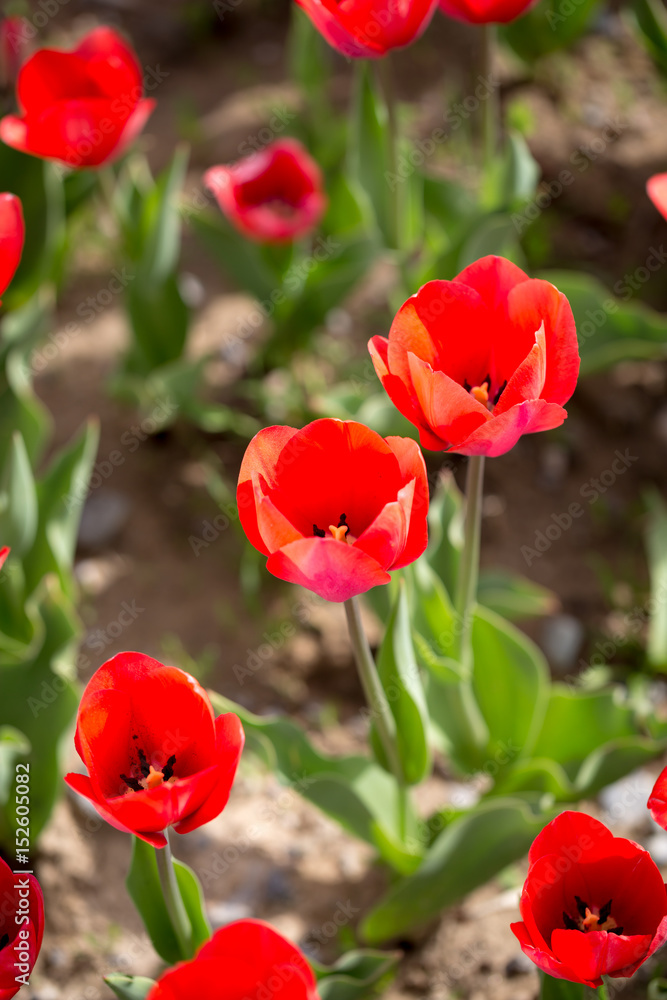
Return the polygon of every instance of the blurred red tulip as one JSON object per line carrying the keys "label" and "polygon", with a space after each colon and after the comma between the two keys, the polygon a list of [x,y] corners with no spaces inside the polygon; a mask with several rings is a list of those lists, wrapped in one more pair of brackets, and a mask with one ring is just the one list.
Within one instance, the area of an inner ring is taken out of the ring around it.
{"label": "blurred red tulip", "polygon": [[131,833],[160,848],[166,845],[164,830],[172,824],[178,833],[190,832],[220,815],[228,800],[244,741],[244,734],[239,718],[230,712],[215,719],[209,698],[195,679],[181,669],[165,665],[140,653],[124,652],[114,657],[96,671],[85,690],[78,710],[75,746],[90,775],[71,773],[64,778],[72,788],[90,800],[103,818],[116,828]]}
{"label": "blurred red tulip", "polygon": [[646,188],[649,196],[654,205],[663,216],[667,219],[667,173],[663,173],[652,176],[647,182]]}
{"label": "blurred red tulip", "polygon": [[17,196],[9,193],[1,193],[0,198],[0,296],[4,293],[13,278],[21,258],[24,243],[25,231],[21,201]]}
{"label": "blurred red tulip", "polygon": [[601,823],[586,814],[568,811],[555,818],[536,838],[529,853],[529,870],[520,901],[522,921],[510,925],[524,952],[541,969],[552,977],[585,984],[593,988],[601,986],[603,975],[614,978],[628,977],[667,940],[667,889],[656,865],[648,852],[632,841],[616,837]]}
{"label": "blurred red tulip", "polygon": [[449,17],[472,24],[508,23],[523,15],[535,4],[538,0],[439,0],[439,6],[442,13]]}
{"label": "blurred red tulip", "polygon": [[377,335],[368,343],[375,369],[393,403],[419,430],[422,447],[465,454],[499,456],[513,447],[521,435],[558,427],[567,417],[563,406],[575,389],[580,365],[574,319],[567,299],[548,281],[532,279],[505,258],[488,256],[470,265],[452,281],[430,281],[399,309],[387,339]]}
{"label": "blurred red tulip", "polygon": [[381,58],[392,50],[410,45],[424,32],[433,15],[438,0],[353,0],[296,0],[329,44],[348,58]]}
{"label": "blurred red tulip", "polygon": [[428,490],[424,460],[415,441],[398,437],[384,438],[360,423],[322,418],[299,430],[281,425],[262,429],[249,444],[241,467],[237,495],[241,523],[251,544],[268,557],[267,569],[277,577],[301,585],[331,601],[340,602],[391,580],[388,571],[410,564],[421,555],[427,544]]}
{"label": "blurred red tulip", "polygon": [[181,963],[166,971],[149,991],[146,1000],[218,1000],[222,995],[229,1000],[318,1000],[316,982],[311,968],[300,950],[263,921],[247,919],[232,923],[218,930],[209,941],[204,944],[193,960]]}
{"label": "blurred red tulip", "polygon": [[231,165],[211,167],[204,175],[204,184],[214,195],[222,212],[243,235],[260,242],[275,243],[289,242],[306,234],[317,226],[326,208],[326,200],[320,168],[301,143],[293,139],[284,139],[275,142]]}
{"label": "blurred red tulip", "polygon": [[42,892],[38,880],[32,875],[14,874],[9,866],[0,857],[0,897],[3,901],[0,911],[0,1000],[10,1000],[28,980],[40,950],[44,927],[44,908]]}
{"label": "blurred red tulip", "polygon": [[18,75],[17,98],[21,114],[0,119],[0,138],[10,146],[36,156],[59,161],[72,167],[97,167],[119,156],[141,131],[156,102],[151,99],[143,99],[143,76],[136,55],[123,39],[110,28],[100,27],[88,33],[74,50],[68,52],[42,48],[26,61]]}
{"label": "blurred red tulip", "polygon": [[9,547],[5,546],[5,547],[0,548],[0,569],[2,568],[5,562],[11,551]]}

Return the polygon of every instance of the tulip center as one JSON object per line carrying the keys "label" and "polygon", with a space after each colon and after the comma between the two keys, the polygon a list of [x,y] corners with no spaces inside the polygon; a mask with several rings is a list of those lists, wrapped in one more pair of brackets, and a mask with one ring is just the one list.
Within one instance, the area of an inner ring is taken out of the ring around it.
{"label": "tulip center", "polygon": [[120,778],[127,785],[128,790],[136,792],[155,788],[165,783],[173,784],[176,779],[174,772],[174,767],[176,760],[175,755],[170,756],[161,770],[155,768],[149,763],[145,753],[142,749],[138,748],[138,755],[139,761],[138,766],[133,767],[130,775],[121,774]]}
{"label": "tulip center", "polygon": [[[340,514],[338,525],[329,525],[328,530],[333,537],[338,541],[349,541],[349,527],[346,522],[347,514]],[[313,524],[313,535],[317,537],[326,537],[326,531]]]}
{"label": "tulip center", "polygon": [[596,906],[591,906],[575,894],[576,910],[576,918],[563,911],[563,918],[566,929],[574,929],[584,932],[595,932],[604,931],[619,935],[623,933],[623,927],[619,927],[611,914],[612,901],[611,899],[600,908]]}
{"label": "tulip center", "polygon": [[492,411],[499,401],[502,394],[507,385],[507,380],[498,388],[495,394],[491,394],[491,376],[487,374],[486,379],[479,385],[475,385],[471,386],[467,380],[464,381],[464,389],[480,403]]}
{"label": "tulip center", "polygon": [[266,202],[266,207],[273,213],[285,219],[291,219],[294,215],[296,211],[296,206],[285,199],[280,197],[276,197]]}

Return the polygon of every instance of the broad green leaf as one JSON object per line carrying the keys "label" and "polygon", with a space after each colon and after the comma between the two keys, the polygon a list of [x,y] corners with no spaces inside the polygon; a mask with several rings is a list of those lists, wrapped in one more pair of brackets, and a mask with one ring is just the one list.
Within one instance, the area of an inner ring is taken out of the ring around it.
{"label": "broad green leaf", "polygon": [[540,1000],[584,1000],[584,986],[580,983],[573,983],[566,980],[558,979],[553,978],[540,971],[540,981],[541,985],[540,994]]}
{"label": "broad green leaf", "polygon": [[519,246],[517,230],[510,216],[503,213],[498,213],[484,216],[472,229],[465,240],[458,256],[457,267],[458,272],[468,266],[481,257],[491,254],[503,256],[520,265],[524,263],[523,254]]}
{"label": "broad green leaf", "polygon": [[489,756],[502,770],[518,758],[530,756],[543,722],[547,705],[549,688],[549,671],[543,655],[531,640],[508,622],[488,609],[479,606],[474,616],[472,631],[474,695],[490,732]]}
{"label": "broad green leaf", "polygon": [[16,431],[12,436],[11,449],[0,479],[0,536],[3,540],[3,544],[10,546],[15,556],[22,557],[33,544],[37,530],[38,516],[36,488],[26,447],[20,432]]}
{"label": "broad green leaf", "polygon": [[145,1000],[152,987],[155,985],[155,981],[144,977],[138,977],[119,974],[113,974],[108,976],[104,977],[104,981],[120,1000]]}
{"label": "broad green leaf", "polygon": [[616,298],[604,285],[591,276],[580,272],[546,271],[538,276],[550,281],[568,298],[576,321],[581,363],[581,374],[585,375],[608,368],[621,360],[664,358],[667,354],[667,318],[642,303],[630,300],[633,293],[627,284],[616,283],[620,298]]}
{"label": "broad green leaf", "polygon": [[641,767],[664,752],[667,740],[663,739],[658,741],[639,736],[622,738],[609,742],[594,750],[584,761],[576,776],[574,784],[578,798],[588,798],[596,794],[603,788]]}
{"label": "broad green leaf", "polygon": [[545,616],[552,614],[558,609],[559,604],[557,596],[550,590],[518,574],[502,570],[482,570],[479,577],[478,594],[479,603],[503,617],[514,620]]}
{"label": "broad green leaf", "polygon": [[400,178],[390,177],[388,120],[386,107],[379,93],[369,60],[355,60],[355,92],[348,147],[348,171],[366,192],[373,207],[378,226],[383,234],[387,245],[391,246],[395,237],[391,232],[390,217],[391,213],[390,200],[395,193],[391,186],[400,183]]}
{"label": "broad green leaf", "polygon": [[[17,759],[30,752],[30,744],[26,737],[14,727],[3,725],[0,728],[0,806],[4,806],[7,802],[14,783],[14,765]],[[0,666],[0,684],[3,670]]]}
{"label": "broad green leaf", "polygon": [[181,231],[181,218],[179,197],[183,187],[190,151],[184,146],[176,151],[168,168],[162,174],[145,200],[142,213],[143,245],[138,268],[137,283],[161,286],[167,282],[177,267],[180,255]]}
{"label": "broad green leaf", "polygon": [[399,880],[365,919],[361,928],[362,938],[372,945],[407,934],[425,924],[447,907],[453,905],[478,886],[483,884],[505,867],[525,855],[536,835],[551,818],[552,814],[534,814],[524,800],[508,798],[487,800],[454,821],[438,836],[428,851],[422,864],[415,874]]}
{"label": "broad green leaf", "polygon": [[258,299],[266,315],[272,307],[271,296],[279,290],[278,275],[272,274],[264,261],[257,245],[236,233],[218,210],[217,215],[213,210],[189,215],[188,220],[196,234],[212,254],[227,274],[242,288]]}
{"label": "broad green leaf", "polygon": [[534,197],[540,176],[541,170],[539,165],[533,156],[524,138],[519,132],[511,131],[507,134],[506,143],[504,189],[504,204],[510,207],[526,202]]}
{"label": "broad green leaf", "polygon": [[634,0],[632,7],[637,26],[642,34],[645,45],[654,60],[663,72],[667,72],[667,13],[663,4],[658,0]]}
{"label": "broad green leaf", "polygon": [[667,671],[667,507],[658,491],[653,491],[646,496],[649,513],[646,529],[646,544],[651,584],[651,612],[649,621],[646,654],[648,662],[655,670]]}
{"label": "broad green leaf", "polygon": [[321,753],[314,748],[301,728],[289,720],[273,716],[259,716],[214,692],[208,692],[217,712],[234,711],[242,721],[246,734],[253,737],[261,736],[261,753],[264,760],[270,745],[273,758],[272,767],[291,788],[337,821],[344,829],[380,850],[387,844],[391,854],[385,858],[390,864],[400,864],[405,870],[414,866],[414,856],[396,849],[405,843],[404,832],[416,829],[417,819],[409,802],[403,798],[393,777],[375,762],[360,756],[333,758]]}
{"label": "broad green leaf", "polygon": [[189,326],[190,312],[180,292],[177,274],[171,273],[163,281],[150,283],[137,280],[128,287],[126,298],[128,314],[138,349],[135,353],[131,352],[127,364],[128,369],[142,374],[179,359],[184,352]]}
{"label": "broad green leaf", "polygon": [[562,764],[570,777],[574,779],[583,760],[609,741],[637,736],[631,708],[620,702],[621,690],[614,688],[591,692],[578,689],[573,690],[562,684],[553,684],[543,724],[532,751],[533,757],[546,757]]}
{"label": "broad green leaf", "polygon": [[288,48],[289,75],[300,87],[309,102],[321,103],[326,96],[325,91],[331,67],[330,49],[306,13],[295,4],[291,9]]}
{"label": "broad green leaf", "polygon": [[552,795],[555,801],[571,801],[579,798],[568,776],[561,764],[547,758],[531,758],[518,761],[496,778],[493,793],[506,796],[528,792],[537,792]]}
{"label": "broad green leaf", "polygon": [[440,578],[451,599],[455,593],[460,557],[463,546],[464,516],[464,498],[451,471],[440,475],[428,512],[429,542],[425,559]]}
{"label": "broad green leaf", "polygon": [[[154,847],[135,836],[133,840],[133,850],[131,864],[126,881],[128,891],[140,915],[155,949],[162,959],[171,964],[191,956],[182,954],[167,909],[162,891]],[[192,870],[182,863],[174,859],[174,867],[181,895],[191,926],[195,950],[210,937],[210,928],[203,910],[204,901],[200,884]]]}
{"label": "broad green leaf", "polygon": [[542,0],[523,16],[506,25],[501,25],[501,36],[514,50],[520,57],[529,62],[558,49],[568,46],[584,33],[592,22],[600,6],[600,0],[574,0],[566,5],[560,0]]}
{"label": "broad green leaf", "polygon": [[346,953],[332,966],[327,967],[315,965],[315,970],[318,982],[318,993],[321,1000],[361,1000],[378,995],[384,992],[393,978],[400,958],[400,952],[382,952],[369,949],[356,949]]}
{"label": "broad green leaf", "polygon": [[428,739],[429,719],[422,682],[413,647],[408,603],[405,587],[401,586],[386,627],[384,638],[377,656],[377,670],[396,724],[397,749],[406,782],[410,784],[418,784],[430,773],[431,757]]}

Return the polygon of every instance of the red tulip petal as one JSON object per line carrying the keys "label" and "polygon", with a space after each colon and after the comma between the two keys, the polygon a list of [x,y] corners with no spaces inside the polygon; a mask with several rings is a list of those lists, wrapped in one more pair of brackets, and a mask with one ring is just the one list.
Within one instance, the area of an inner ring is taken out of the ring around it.
{"label": "red tulip petal", "polygon": [[566,810],[560,814],[546,826],[534,840],[528,856],[529,865],[533,864],[540,858],[546,855],[562,856],[572,863],[586,862],[595,858],[600,845],[614,839],[610,830],[603,824],[587,814],[571,810]]}
{"label": "red tulip petal", "polygon": [[3,192],[0,196],[0,295],[2,295],[10,283],[20,262],[24,241],[25,231],[21,201],[15,195]]}
{"label": "red tulip petal", "polygon": [[259,479],[259,475],[255,473],[253,479],[253,484],[255,492],[255,506],[258,530],[266,549],[269,553],[281,548],[285,545],[304,537],[278,509],[269,497],[263,495]]}
{"label": "red tulip petal", "polygon": [[535,4],[536,0],[439,0],[440,11],[447,16],[472,24],[508,23],[525,13]]}
{"label": "red tulip petal", "polygon": [[329,43],[348,58],[377,58],[385,55],[389,50],[410,44],[426,29],[435,8],[435,0],[418,0],[400,8],[389,0],[384,4],[359,1],[337,3],[333,0],[297,0]]}
{"label": "red tulip petal", "polygon": [[491,413],[466,390],[441,371],[433,371],[431,367],[409,352],[408,359],[411,380],[426,422],[440,438],[449,442],[450,447],[455,448],[459,442],[467,441],[476,430],[492,420]]}
{"label": "red tulip petal", "polygon": [[620,961],[624,966],[641,953],[645,956],[651,941],[651,936],[627,938],[623,936],[597,932],[582,933],[577,930],[557,929],[552,932],[551,947],[557,958],[576,970],[581,978],[599,985],[601,981],[601,976],[619,967],[616,963]]}
{"label": "red tulip petal", "polygon": [[295,428],[284,426],[271,426],[259,431],[250,442],[244,456],[241,466],[237,490],[237,501],[240,520],[245,533],[252,545],[267,556],[269,551],[264,542],[257,521],[256,496],[253,484],[253,476],[258,476],[266,494],[277,487],[276,467],[284,448],[297,432]]}
{"label": "red tulip petal", "polygon": [[233,960],[224,965],[220,961],[204,959],[199,956],[193,961],[181,963],[166,971],[148,993],[146,1000],[220,1000],[221,983],[224,983],[224,1000],[243,1000],[256,996],[258,984],[258,976],[251,956],[242,954],[233,956]]}
{"label": "red tulip petal", "polygon": [[397,457],[401,474],[407,484],[414,477],[415,487],[409,519],[408,535],[404,549],[394,568],[400,568],[411,563],[423,553],[428,543],[427,515],[429,503],[429,492],[426,467],[423,455],[417,443],[412,438],[392,437],[386,438],[386,442]]}
{"label": "red tulip petal", "polygon": [[414,481],[404,487],[399,492],[397,501],[385,505],[376,518],[355,542],[353,547],[361,549],[385,569],[392,568],[406,546],[414,489]]}
{"label": "red tulip petal", "polygon": [[530,280],[527,274],[516,265],[507,259],[496,255],[488,255],[475,261],[458,274],[454,280],[458,283],[462,283],[477,291],[482,299],[490,309],[505,309],[507,299],[511,291],[518,285]]}
{"label": "red tulip petal", "polygon": [[312,969],[304,956],[297,947],[281,935],[271,926],[263,921],[254,919],[245,919],[231,923],[217,931],[210,940],[203,945],[198,953],[198,958],[232,960],[241,955],[248,954],[252,955],[256,973],[261,977],[267,977],[275,967],[292,968],[299,973],[308,990],[314,992],[317,984]]}
{"label": "red tulip petal", "polygon": [[464,455],[484,455],[495,457],[503,454],[512,448],[523,434],[552,429],[561,425],[567,417],[567,412],[559,405],[541,400],[525,402],[496,417],[472,433],[464,440],[452,446],[451,450]]}
{"label": "red tulip petal", "polygon": [[447,447],[448,443],[438,438],[428,426],[422,413],[415,393],[410,382],[410,388],[397,376],[390,373],[387,366],[389,341],[385,338],[377,336],[368,341],[368,348],[377,374],[381,381],[384,388],[392,402],[399,412],[418,428],[422,447],[432,450],[439,451]]}
{"label": "red tulip petal", "polygon": [[576,387],[580,364],[575,321],[567,298],[549,282],[537,279],[531,279],[518,285],[509,293],[508,302],[509,321],[515,329],[522,329],[526,338],[544,323],[546,344],[546,370],[543,388],[540,394],[544,399],[562,405],[570,399]]}
{"label": "red tulip petal", "polygon": [[89,32],[81,41],[73,53],[85,61],[89,78],[96,84],[102,94],[115,99],[135,105],[143,96],[143,77],[141,67],[133,50],[118,34],[109,27],[101,26]]}
{"label": "red tulip petal", "polygon": [[215,785],[200,807],[175,824],[175,830],[182,835],[203,825],[218,816],[227,804],[245,740],[245,736],[240,719],[233,713],[227,713],[216,719],[216,750],[218,765],[218,773]]}
{"label": "red tulip petal", "polygon": [[314,537],[291,543],[281,550],[272,554],[267,561],[267,569],[277,577],[302,586],[316,593],[325,600],[341,602],[366,591],[375,586],[390,582],[390,576],[376,561],[355,546],[337,541],[333,538],[320,538]]}
{"label": "red tulip petal", "polygon": [[102,818],[115,829],[125,833],[133,833],[141,839],[159,848],[165,847],[167,843],[165,835],[160,832],[141,832],[119,821],[106,807],[105,801],[94,788],[88,776],[77,773],[69,773],[64,777],[65,782],[76,792],[89,800],[94,806]]}
{"label": "red tulip petal", "polygon": [[[548,950],[534,944],[525,924],[520,922],[510,924],[510,928],[519,942],[522,950],[527,957],[531,959],[539,969],[556,979],[563,979],[574,982],[582,982],[575,972],[556,959]],[[587,981],[587,985],[594,985]]]}
{"label": "red tulip petal", "polygon": [[8,547],[3,547],[0,551],[0,570],[10,553],[11,549]]}
{"label": "red tulip petal", "polygon": [[56,104],[74,99],[78,100],[93,99],[105,99],[109,97],[89,75],[86,60],[75,53],[43,48],[34,53],[24,64],[19,73],[17,84],[17,97],[20,108],[31,116],[39,116]]}
{"label": "red tulip petal", "polygon": [[514,372],[501,396],[493,414],[495,419],[513,406],[531,400],[536,400],[541,396],[545,381],[546,373],[546,342],[543,323],[535,334],[535,344],[523,361]]}
{"label": "red tulip petal", "polygon": [[649,197],[658,211],[667,219],[667,173],[663,173],[652,176],[647,182],[646,187]]}

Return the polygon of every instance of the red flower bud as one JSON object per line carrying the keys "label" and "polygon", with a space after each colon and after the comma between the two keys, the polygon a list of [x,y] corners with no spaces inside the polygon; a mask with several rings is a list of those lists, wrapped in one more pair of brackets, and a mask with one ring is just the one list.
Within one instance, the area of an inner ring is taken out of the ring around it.
{"label": "red flower bud", "polygon": [[143,98],[143,79],[141,67],[133,50],[111,28],[101,27],[88,33],[74,50],[68,52],[42,48],[26,61],[18,74],[17,98],[21,112],[19,116],[8,115],[0,121],[0,138],[10,146],[39,157],[56,160],[75,168],[100,166],[119,156],[141,131],[155,104],[155,100]]}
{"label": "red flower bud", "polygon": [[510,925],[524,952],[542,970],[552,977],[582,983],[595,988],[602,984],[602,976],[628,977],[667,940],[667,890],[659,871],[648,852],[632,841],[616,837],[601,823],[586,814],[566,811],[548,824],[532,845],[529,855],[529,870],[520,901],[522,921]]}
{"label": "red flower bud", "polygon": [[193,960],[181,963],[164,973],[148,993],[147,1000],[219,1000],[221,987],[223,983],[225,1000],[318,1000],[315,977],[309,964],[299,949],[283,937],[269,925],[259,920],[246,919],[232,923],[220,929],[201,948]]}
{"label": "red flower bud", "polygon": [[216,166],[209,169],[204,176],[204,183],[214,195],[222,212],[243,235],[260,242],[274,243],[289,242],[310,232],[319,222],[326,208],[326,200],[320,168],[300,142],[293,139],[284,139],[275,142],[229,166]]}
{"label": "red flower bud", "polygon": [[297,0],[327,42],[348,58],[381,58],[392,50],[408,46],[424,32],[434,13],[437,0],[342,0]]}
{"label": "red flower bud", "polygon": [[33,875],[14,874],[9,866],[0,857],[0,894],[3,904],[0,908],[0,1000],[9,1000],[16,995],[23,984],[27,983],[41,948],[44,926],[44,908],[42,891],[38,881]]}
{"label": "red flower bud", "polygon": [[197,681],[183,670],[165,665],[140,653],[124,652],[114,657],[97,670],[86,687],[78,711],[75,746],[89,774],[70,773],[65,779],[69,786],[90,800],[102,817],[117,829],[129,832],[158,847],[166,846],[165,829],[173,824],[178,833],[190,832],[218,816],[227,803],[244,741],[244,734],[239,718],[230,712],[215,719],[209,698]]}
{"label": "red flower bud", "polygon": [[384,438],[360,423],[326,418],[314,421],[300,430],[284,426],[265,427],[252,439],[242,462],[237,493],[240,519],[249,541],[268,557],[267,569],[279,578],[302,585],[330,601],[340,602],[391,580],[388,571],[410,564],[421,555],[427,544],[428,487],[423,456],[414,440],[397,437]]}
{"label": "red flower bud", "polygon": [[422,447],[464,454],[498,456],[512,448],[522,434],[552,429],[563,423],[567,415],[563,406],[575,389],[579,368],[579,357],[574,319],[567,299],[550,282],[530,278],[510,261],[492,255],[472,263],[452,281],[430,281],[399,309],[387,338],[376,336],[368,343],[375,369],[394,405],[418,428]]}

